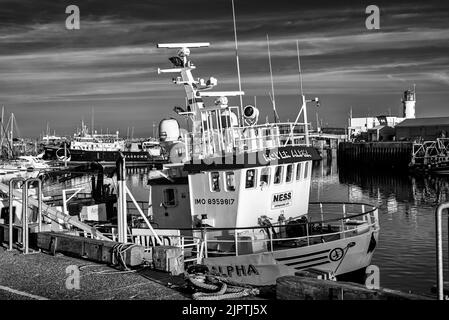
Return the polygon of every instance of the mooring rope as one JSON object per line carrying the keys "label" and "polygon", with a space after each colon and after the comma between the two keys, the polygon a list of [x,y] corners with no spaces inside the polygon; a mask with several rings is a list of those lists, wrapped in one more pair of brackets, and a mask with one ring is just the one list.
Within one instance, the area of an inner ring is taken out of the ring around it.
{"label": "mooring rope", "polygon": [[222,276],[210,273],[203,268],[199,273],[184,273],[187,280],[197,292],[192,295],[193,299],[198,300],[213,300],[236,299],[248,296],[255,296],[259,294],[259,290],[248,285],[238,283],[227,277]]}

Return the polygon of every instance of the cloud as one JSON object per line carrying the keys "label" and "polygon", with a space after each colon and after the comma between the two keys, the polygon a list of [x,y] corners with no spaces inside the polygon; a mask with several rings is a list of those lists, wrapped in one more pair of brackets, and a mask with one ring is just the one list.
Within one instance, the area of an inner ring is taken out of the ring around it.
{"label": "cloud", "polygon": [[[125,113],[146,104],[151,105],[162,112],[163,108],[158,102],[171,106],[184,101],[182,88],[171,85],[169,76],[157,75],[156,68],[169,66],[168,57],[176,51],[156,49],[157,42],[211,41],[211,48],[192,49],[192,60],[198,67],[193,76],[202,77],[214,76],[220,81],[217,90],[237,89],[232,17],[230,1],[175,1],[77,1],[81,10],[81,30],[71,31],[65,29],[65,8],[69,1],[0,0],[0,101],[24,111],[29,105],[38,106],[44,110],[46,105],[60,103],[60,112],[73,103],[79,106],[94,104],[106,108],[118,102],[127,106]],[[236,7],[239,53],[244,88],[248,95],[266,96],[270,89],[266,35],[269,34],[276,95],[296,95],[298,91],[297,56],[295,40],[299,40],[304,86],[308,93],[341,95],[348,94],[375,94],[379,97],[402,91],[404,86],[416,82],[421,91],[434,92],[442,99],[448,83],[449,47],[448,4],[436,1],[421,3],[378,2],[381,9],[381,30],[366,31],[364,8],[358,0],[341,6],[328,1],[296,3],[282,1],[270,2],[247,0],[236,0]],[[147,117],[158,119],[163,113],[150,113]],[[59,117],[55,114],[46,117]]]}

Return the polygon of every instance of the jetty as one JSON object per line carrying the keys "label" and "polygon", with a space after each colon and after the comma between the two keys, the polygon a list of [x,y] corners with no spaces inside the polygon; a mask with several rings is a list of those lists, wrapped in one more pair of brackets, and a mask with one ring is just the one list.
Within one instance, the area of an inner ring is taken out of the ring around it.
{"label": "jetty", "polygon": [[407,170],[412,157],[413,142],[377,142],[340,142],[338,147],[337,156],[340,165],[356,166],[360,167],[371,168],[377,167],[378,168]]}

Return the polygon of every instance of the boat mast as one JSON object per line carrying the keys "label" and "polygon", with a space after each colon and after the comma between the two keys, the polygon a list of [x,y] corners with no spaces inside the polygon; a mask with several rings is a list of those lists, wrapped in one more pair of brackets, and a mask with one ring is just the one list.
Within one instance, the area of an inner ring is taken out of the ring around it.
{"label": "boat mast", "polygon": [[303,85],[301,67],[300,61],[299,46],[299,42],[297,39],[296,42],[297,55],[298,63],[298,70],[300,86],[302,105],[302,109],[304,121],[305,126],[304,127],[306,144],[309,145],[309,137],[308,126],[307,109],[306,105],[307,105],[305,97],[303,93]]}
{"label": "boat mast", "polygon": [[11,118],[10,129],[10,133],[11,149],[11,158],[15,157],[14,156],[14,145],[13,136],[14,120],[14,113],[11,113]]}
{"label": "boat mast", "polygon": [[[242,91],[241,82],[240,69],[239,65],[238,46],[237,35],[236,24],[235,13],[234,0],[231,0],[232,3],[233,19],[234,32],[235,44],[236,62],[237,66],[238,84],[240,93]],[[241,115],[243,115],[243,104],[242,95],[239,95],[240,101],[240,111]],[[242,123],[240,124],[243,125],[243,121],[242,118],[238,120]]]}
{"label": "boat mast", "polygon": [[278,115],[276,109],[275,97],[274,88],[273,77],[272,72],[271,57],[270,50],[268,33],[267,36],[267,45],[268,49],[269,65],[270,70],[271,88],[271,98],[273,107],[274,117],[274,122],[277,123],[279,119],[278,120]]}

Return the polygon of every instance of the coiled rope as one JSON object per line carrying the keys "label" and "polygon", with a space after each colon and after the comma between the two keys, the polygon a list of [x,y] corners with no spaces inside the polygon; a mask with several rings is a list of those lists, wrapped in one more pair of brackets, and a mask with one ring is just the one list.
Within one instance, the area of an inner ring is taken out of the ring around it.
{"label": "coiled rope", "polygon": [[192,295],[193,299],[198,300],[213,300],[236,299],[248,296],[255,296],[259,294],[259,290],[248,285],[238,283],[230,279],[230,278],[211,273],[203,269],[202,271],[194,273],[189,273],[189,270],[185,275],[187,280],[197,292]]}

